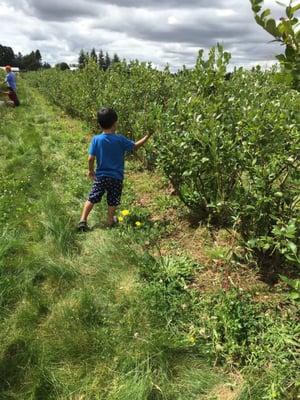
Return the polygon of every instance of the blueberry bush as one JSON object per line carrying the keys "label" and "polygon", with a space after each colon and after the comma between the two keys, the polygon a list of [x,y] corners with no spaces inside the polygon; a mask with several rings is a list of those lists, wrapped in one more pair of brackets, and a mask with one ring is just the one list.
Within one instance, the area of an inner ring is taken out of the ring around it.
{"label": "blueberry bush", "polygon": [[[233,226],[248,244],[248,248],[267,255],[271,254],[293,265],[299,264],[299,213],[300,95],[275,69],[264,71],[257,67],[250,71],[240,68],[228,73],[229,55],[221,46],[212,49],[206,59],[202,50],[193,69],[184,68],[173,74],[168,68],[162,71],[155,69],[149,64],[136,62],[116,64],[107,71],[103,71],[92,61],[79,71],[66,71],[50,70],[26,75],[28,79],[65,111],[88,122],[95,131],[97,130],[95,117],[97,109],[103,105],[110,105],[116,109],[120,117],[119,130],[134,139],[147,132],[156,132],[155,137],[142,157],[149,168],[155,165],[165,173],[180,198],[198,221],[205,220],[218,225]],[[293,248],[294,256],[282,249],[282,240],[277,230],[288,227],[292,220],[295,227],[293,237],[289,237],[287,248]]]}

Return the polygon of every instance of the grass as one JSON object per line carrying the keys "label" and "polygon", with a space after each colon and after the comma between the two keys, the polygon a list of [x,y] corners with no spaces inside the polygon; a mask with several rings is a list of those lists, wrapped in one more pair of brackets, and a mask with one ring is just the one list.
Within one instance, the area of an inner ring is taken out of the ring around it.
{"label": "grass", "polygon": [[[182,219],[185,214],[176,197],[168,201],[168,188],[162,180],[155,186],[153,178],[146,184],[145,176],[132,163],[129,179],[125,187],[124,207],[132,212],[117,230],[107,230],[103,226],[105,216],[103,204],[92,214],[91,223],[95,228],[86,235],[80,235],[74,230],[82,204],[90,185],[83,176],[89,132],[83,124],[66,116],[23,82],[21,92],[22,106],[18,109],[4,109],[0,127],[1,216],[0,271],[0,399],[7,400],[121,400],[206,400],[291,399],[297,395],[296,337],[299,333],[296,317],[297,309],[282,306],[282,311],[254,301],[250,288],[246,293],[236,288],[225,291],[221,289],[200,291],[197,281],[207,273],[208,267],[216,268],[226,257],[232,238],[221,232],[214,239],[207,228],[201,228],[201,237],[205,235],[200,250],[205,256],[205,263],[199,263],[198,257],[192,258],[185,241],[180,249],[174,232],[181,220],[184,226],[181,233],[189,237],[196,234]],[[164,252],[164,242],[175,240],[178,253],[173,247]],[[141,208],[138,193],[146,193],[147,199]],[[139,229],[134,225],[137,220],[143,224]]]}
{"label": "grass", "polygon": [[[154,399],[167,398],[172,391],[179,394],[183,391],[180,387],[190,387],[195,396],[206,391],[215,383],[218,373],[208,366],[203,374],[199,359],[195,356],[195,370],[199,369],[199,376],[185,380],[186,371],[190,368],[190,355],[178,357],[176,349],[162,348],[159,339],[160,334],[167,336],[163,328],[154,326],[149,315],[145,311],[148,306],[142,299],[143,285],[139,276],[139,267],[144,258],[114,232],[96,229],[86,236],[79,236],[74,229],[82,202],[89,188],[89,183],[85,181],[82,173],[86,156],[78,150],[78,142],[83,149],[90,138],[81,123],[69,119],[46,104],[43,98],[37,94],[33,95],[25,86],[20,94],[23,99],[22,109],[6,109],[1,131],[2,153],[1,174],[4,191],[1,201],[2,219],[2,237],[0,249],[1,271],[1,318],[0,399]],[[92,216],[92,224],[96,224],[103,207]],[[194,381],[199,381],[200,390]],[[206,387],[201,383],[207,380]]]}

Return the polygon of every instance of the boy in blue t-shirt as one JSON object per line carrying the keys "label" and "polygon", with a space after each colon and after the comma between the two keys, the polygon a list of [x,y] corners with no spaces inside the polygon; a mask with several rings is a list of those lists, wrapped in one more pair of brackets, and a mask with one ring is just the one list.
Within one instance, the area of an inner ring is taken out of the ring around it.
{"label": "boy in blue t-shirt", "polygon": [[[96,203],[100,202],[105,192],[107,193],[108,215],[108,225],[111,226],[117,221],[115,215],[116,208],[120,204],[123,185],[124,173],[124,161],[126,152],[131,152],[138,149],[147,142],[151,135],[150,133],[136,143],[121,135],[116,133],[118,117],[115,111],[109,108],[102,108],[98,113],[98,122],[104,133],[94,136],[90,145],[88,163],[89,168],[88,175],[94,182],[91,192],[87,201],[86,201],[78,227],[79,231],[84,231],[88,230],[87,220],[90,213]],[[95,159],[97,162],[96,172],[94,168]]]}

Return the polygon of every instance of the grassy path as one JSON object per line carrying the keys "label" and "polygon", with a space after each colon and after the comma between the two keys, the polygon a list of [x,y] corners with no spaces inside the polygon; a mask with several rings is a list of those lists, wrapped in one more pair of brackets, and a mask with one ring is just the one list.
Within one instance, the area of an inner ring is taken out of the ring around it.
{"label": "grassy path", "polygon": [[[163,274],[155,278],[158,265],[165,271],[170,267],[170,260],[156,260],[142,253],[134,238],[138,235],[131,230],[110,231],[100,227],[85,236],[78,235],[74,229],[83,199],[90,186],[83,175],[89,138],[87,128],[81,123],[71,119],[50,105],[37,93],[32,91],[23,83],[21,98],[25,99],[20,109],[2,109],[0,130],[1,174],[0,220],[2,236],[0,246],[0,399],[39,400],[55,399],[90,400],[151,400],[234,399],[236,394],[227,377],[212,366],[212,360],[207,352],[198,349],[190,332],[176,325],[176,318],[184,312],[184,304],[190,300],[191,294],[181,287],[169,288],[162,284]],[[190,274],[188,262],[180,273],[180,282]],[[103,213],[101,208],[92,216],[95,224]],[[129,206],[133,193],[128,193],[124,200]],[[149,271],[153,271],[153,277],[149,277]],[[172,304],[168,298],[176,299]],[[141,234],[142,241],[147,233]]]}

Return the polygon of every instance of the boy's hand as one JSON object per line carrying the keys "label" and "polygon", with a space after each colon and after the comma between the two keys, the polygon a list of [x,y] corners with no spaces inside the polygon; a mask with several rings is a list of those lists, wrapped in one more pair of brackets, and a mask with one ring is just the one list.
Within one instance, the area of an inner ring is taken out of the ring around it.
{"label": "boy's hand", "polygon": [[139,149],[142,146],[148,141],[153,134],[153,132],[149,133],[146,136],[135,143],[135,150]]}
{"label": "boy's hand", "polygon": [[91,180],[95,180],[96,176],[94,171],[88,171],[87,175],[89,179],[90,178]]}

